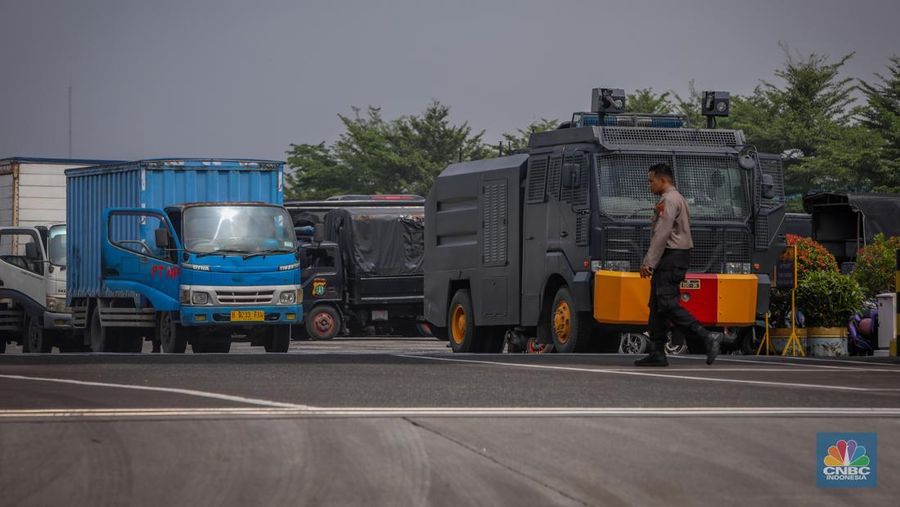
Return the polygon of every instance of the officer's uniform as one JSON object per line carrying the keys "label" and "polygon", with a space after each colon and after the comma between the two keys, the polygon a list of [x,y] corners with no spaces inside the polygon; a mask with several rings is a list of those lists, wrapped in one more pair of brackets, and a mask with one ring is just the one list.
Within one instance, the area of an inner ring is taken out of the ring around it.
{"label": "officer's uniform", "polygon": [[679,304],[679,287],[684,278],[690,263],[690,252],[693,246],[690,228],[690,217],[687,203],[681,194],[674,187],[670,187],[660,196],[652,221],[652,233],[650,246],[642,264],[652,268],[651,287],[649,302],[649,322],[650,340],[659,347],[663,347],[666,341],[667,326],[668,322],[687,334],[693,334],[705,339],[709,336],[709,331],[701,327],[693,315]]}

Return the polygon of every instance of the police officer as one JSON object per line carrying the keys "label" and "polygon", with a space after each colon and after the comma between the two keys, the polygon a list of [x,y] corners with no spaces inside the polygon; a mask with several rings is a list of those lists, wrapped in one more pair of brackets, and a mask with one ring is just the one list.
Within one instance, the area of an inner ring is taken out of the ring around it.
{"label": "police officer", "polygon": [[642,262],[640,273],[642,278],[651,277],[649,328],[650,336],[649,355],[634,362],[638,366],[668,366],[665,350],[668,322],[684,333],[700,337],[704,340],[707,351],[707,364],[712,364],[720,350],[723,337],[722,333],[712,332],[700,326],[692,314],[679,304],[679,287],[684,278],[690,262],[690,252],[693,246],[688,205],[683,197],[674,186],[672,167],[665,163],[652,165],[648,170],[648,181],[651,192],[660,196],[652,220],[652,234],[649,248]]}

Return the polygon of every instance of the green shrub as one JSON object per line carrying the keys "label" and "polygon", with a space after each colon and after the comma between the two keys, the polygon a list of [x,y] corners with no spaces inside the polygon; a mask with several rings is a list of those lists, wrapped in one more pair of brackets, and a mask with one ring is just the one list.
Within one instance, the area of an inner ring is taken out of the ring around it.
{"label": "green shrub", "polygon": [[842,327],[846,326],[850,316],[861,310],[864,299],[863,291],[857,282],[852,278],[833,271],[815,271],[809,273],[801,281],[797,291],[797,305],[805,314],[807,327]]}
{"label": "green shrub", "polygon": [[874,242],[859,250],[855,267],[852,276],[860,285],[867,296],[871,298],[880,293],[895,291],[895,274],[896,250],[900,249],[900,236],[887,238],[880,232],[874,237]]}
{"label": "green shrub", "polygon": [[796,246],[797,250],[798,274],[798,282],[802,281],[806,274],[817,271],[826,271],[839,272],[838,265],[834,256],[822,245],[811,238],[788,234],[786,237],[787,246]]}

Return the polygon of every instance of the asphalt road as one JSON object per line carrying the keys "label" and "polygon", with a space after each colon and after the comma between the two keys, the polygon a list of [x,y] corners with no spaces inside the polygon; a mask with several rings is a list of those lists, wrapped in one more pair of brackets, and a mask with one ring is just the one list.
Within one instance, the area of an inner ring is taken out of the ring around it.
{"label": "asphalt road", "polygon": [[[228,355],[21,355],[13,346],[0,359],[0,505],[427,505],[685,505],[785,503],[791,505],[895,505],[900,486],[900,364],[886,360],[842,361],[727,356],[708,368],[701,357],[677,357],[667,369],[637,369],[626,355],[455,355],[433,339],[360,338],[318,342],[293,342],[289,354],[266,354],[239,342]],[[878,487],[870,490],[828,490],[816,488],[816,433],[834,431],[877,432]]]}

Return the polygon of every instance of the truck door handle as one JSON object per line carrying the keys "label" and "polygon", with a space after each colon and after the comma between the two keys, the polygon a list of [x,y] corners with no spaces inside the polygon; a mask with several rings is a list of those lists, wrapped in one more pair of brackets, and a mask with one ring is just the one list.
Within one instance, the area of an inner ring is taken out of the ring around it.
{"label": "truck door handle", "polygon": [[561,232],[560,233],[560,237],[564,238],[568,236],[568,235],[567,231],[563,231]]}

